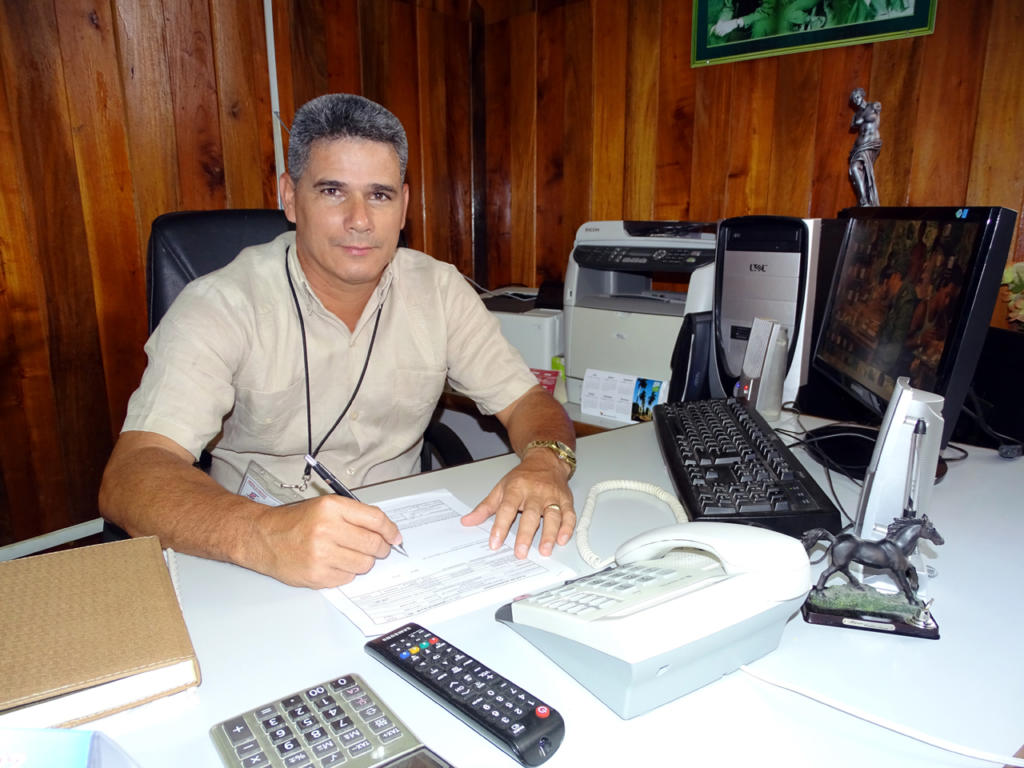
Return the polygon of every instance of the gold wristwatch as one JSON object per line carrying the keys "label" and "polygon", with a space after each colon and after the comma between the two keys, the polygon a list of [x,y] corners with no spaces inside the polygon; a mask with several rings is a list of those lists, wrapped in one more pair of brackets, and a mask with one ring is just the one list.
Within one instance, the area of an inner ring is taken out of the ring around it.
{"label": "gold wristwatch", "polygon": [[527,445],[524,451],[524,456],[530,450],[537,447],[543,447],[551,449],[556,455],[570,467],[570,471],[567,479],[571,479],[576,470],[577,462],[576,456],[574,450],[564,443],[560,441],[550,440],[534,440]]}

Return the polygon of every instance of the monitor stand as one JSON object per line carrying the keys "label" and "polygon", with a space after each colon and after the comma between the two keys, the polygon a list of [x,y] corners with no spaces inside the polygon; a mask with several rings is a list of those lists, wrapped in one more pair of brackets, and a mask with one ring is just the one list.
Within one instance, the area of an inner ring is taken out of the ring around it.
{"label": "monitor stand", "polygon": [[[809,430],[804,438],[805,442],[803,446],[812,459],[826,468],[838,472],[858,481],[863,481],[872,457],[879,428],[845,424],[831,424]],[[935,478],[936,484],[944,477],[948,468],[946,462],[939,456]]]}

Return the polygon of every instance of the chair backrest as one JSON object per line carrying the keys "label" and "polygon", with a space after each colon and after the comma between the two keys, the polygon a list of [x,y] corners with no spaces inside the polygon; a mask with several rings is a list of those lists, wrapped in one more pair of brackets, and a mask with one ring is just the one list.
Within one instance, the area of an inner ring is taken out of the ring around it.
{"label": "chair backrest", "polygon": [[148,246],[147,271],[148,326],[151,333],[184,286],[193,279],[226,265],[245,247],[270,241],[283,232],[293,228],[282,211],[275,209],[230,209],[224,210],[171,212],[160,216],[153,222]]}

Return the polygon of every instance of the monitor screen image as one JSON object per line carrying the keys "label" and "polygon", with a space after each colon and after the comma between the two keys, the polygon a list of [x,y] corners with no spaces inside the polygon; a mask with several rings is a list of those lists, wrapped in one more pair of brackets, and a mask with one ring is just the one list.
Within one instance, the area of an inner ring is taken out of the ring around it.
{"label": "monitor screen image", "polygon": [[878,207],[846,209],[839,217],[849,219],[841,246],[813,361],[816,368],[879,416],[884,413],[898,377],[909,376],[910,386],[945,397],[943,447],[947,443],[969,387],[994,308],[1016,218],[1014,211],[996,207],[970,207],[898,208]]}

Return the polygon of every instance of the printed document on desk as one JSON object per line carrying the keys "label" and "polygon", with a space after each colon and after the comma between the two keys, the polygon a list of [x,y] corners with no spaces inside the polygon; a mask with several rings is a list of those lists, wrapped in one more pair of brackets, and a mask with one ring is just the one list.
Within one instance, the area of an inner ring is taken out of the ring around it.
{"label": "printed document on desk", "polygon": [[410,619],[426,625],[557,584],[576,575],[571,569],[539,554],[532,547],[528,559],[518,560],[508,543],[493,551],[487,546],[493,518],[476,527],[464,527],[459,519],[471,510],[446,489],[435,492],[403,497],[376,504],[399,526],[408,558],[396,552],[377,562],[369,573],[358,576],[350,583],[340,587],[322,590],[322,594],[349,618],[367,636],[380,634]]}

